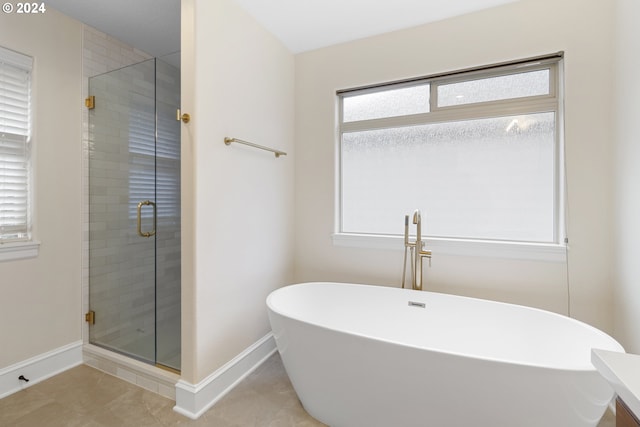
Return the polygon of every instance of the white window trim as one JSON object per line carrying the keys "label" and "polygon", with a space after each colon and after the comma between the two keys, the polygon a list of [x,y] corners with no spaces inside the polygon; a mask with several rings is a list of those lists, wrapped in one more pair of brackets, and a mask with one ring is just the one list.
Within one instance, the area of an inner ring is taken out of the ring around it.
{"label": "white window trim", "polygon": [[[565,244],[557,244],[478,240],[433,238],[423,237],[425,248],[432,251],[434,259],[440,254],[447,255],[477,257],[485,257],[505,259],[539,261],[565,263],[569,246]],[[335,232],[332,236],[334,246],[357,248],[388,250],[395,250],[400,251],[404,249],[404,238],[400,236],[366,234],[344,233]]]}
{"label": "white window trim", "polygon": [[[499,241],[472,239],[435,238],[423,237],[425,247],[432,251],[434,255],[476,256],[496,258],[566,263],[569,249],[566,226],[566,209],[565,178],[561,172],[566,168],[564,154],[564,109],[561,85],[563,81],[563,71],[562,60],[544,58],[544,64],[535,62],[538,58],[523,61],[528,70],[543,69],[550,63],[557,68],[557,74],[551,73],[550,91],[548,95],[539,96],[532,102],[528,100],[527,112],[545,112],[552,103],[557,102],[554,108],[558,115],[557,119],[556,170],[554,180],[556,180],[556,223],[554,227],[557,243],[538,243],[515,241]],[[331,237],[334,246],[357,248],[389,250],[404,250],[404,237],[399,235],[363,234],[343,232],[340,229],[341,192],[340,139],[341,132],[385,128],[391,125],[407,125],[442,122],[451,119],[450,111],[455,110],[459,106],[439,107],[435,108],[432,104],[429,113],[342,123],[339,121],[336,131],[336,152],[335,203],[334,222],[335,230]],[[499,116],[506,112],[518,114],[524,106],[518,98],[511,100],[485,103],[481,105],[468,107],[464,119],[471,119],[492,117],[492,105],[502,105]],[[466,76],[460,79],[455,78],[434,76],[417,79],[422,80],[428,79],[433,82],[431,90],[435,90],[438,84],[444,82],[465,81],[471,73],[481,78],[487,74],[486,68],[470,72],[462,71]],[[379,86],[358,89],[338,91],[338,95],[345,92],[356,94],[379,91]],[[342,97],[338,102],[338,116],[342,117]],[[515,64],[513,70],[522,69],[523,65]],[[556,56],[561,58],[564,52],[559,52]],[[400,82],[388,84],[402,86]],[[504,64],[496,64],[497,68]]]}
{"label": "white window trim", "polygon": [[38,257],[39,253],[40,242],[31,240],[27,242],[23,241],[19,242],[4,243],[0,244],[0,262],[32,258]]}
{"label": "white window trim", "polygon": [[[32,233],[31,224],[29,224],[29,236],[28,240],[20,240],[0,242],[0,262],[11,261],[38,257],[39,253],[40,242],[34,239]],[[24,69],[28,69],[33,77],[33,58],[29,56],[0,46],[0,56],[3,62]],[[33,212],[33,188],[30,188],[27,196],[31,199],[29,203],[31,205],[29,209]],[[30,170],[31,178],[33,180],[33,171]]]}

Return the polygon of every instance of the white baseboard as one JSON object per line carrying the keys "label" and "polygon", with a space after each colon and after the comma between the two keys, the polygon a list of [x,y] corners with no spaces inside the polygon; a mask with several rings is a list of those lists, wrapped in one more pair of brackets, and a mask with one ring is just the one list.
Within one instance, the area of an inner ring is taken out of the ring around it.
{"label": "white baseboard", "polygon": [[176,405],[173,410],[195,420],[210,408],[267,359],[277,351],[273,334],[270,332],[230,361],[199,383],[195,385],[180,379],[176,385]]}
{"label": "white baseboard", "polygon": [[[82,341],[78,341],[20,362],[0,370],[0,399],[21,390],[38,383],[60,373],[83,363],[82,354]],[[17,378],[22,375],[30,381],[28,383]]]}

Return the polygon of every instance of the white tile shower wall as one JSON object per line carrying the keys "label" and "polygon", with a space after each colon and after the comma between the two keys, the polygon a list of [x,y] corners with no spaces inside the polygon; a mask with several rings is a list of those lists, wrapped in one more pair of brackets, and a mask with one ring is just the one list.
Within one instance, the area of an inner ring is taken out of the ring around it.
{"label": "white tile shower wall", "polygon": [[[155,347],[153,341],[155,333],[155,237],[140,237],[137,232],[137,205],[141,200],[154,200],[155,184],[155,119],[154,60],[149,60],[94,77],[90,81],[90,94],[96,96],[96,107],[89,112],[89,211],[89,256],[90,308],[96,311],[97,322],[91,328],[91,341],[141,358],[150,362],[155,361]],[[147,231],[153,228],[152,208],[147,206],[143,211],[143,229]]]}
{"label": "white tile shower wall", "polygon": [[[176,68],[157,61],[158,153],[155,166],[158,176],[156,200],[159,204],[158,233],[156,237],[157,259],[157,294],[154,299],[153,280],[144,285],[144,278],[154,274],[153,245],[135,240],[135,219],[135,209],[123,218],[110,218],[113,204],[120,201],[130,204],[129,170],[122,171],[120,165],[135,162],[139,173],[153,166],[153,161],[143,151],[132,156],[126,148],[123,153],[117,143],[120,136],[129,134],[134,126],[139,132],[153,136],[154,130],[143,125],[130,123],[124,108],[107,116],[103,133],[89,132],[89,111],[84,111],[83,122],[83,311],[89,311],[89,280],[106,297],[109,301],[108,307],[128,308],[129,315],[124,317],[115,310],[107,310],[97,314],[99,324],[110,317],[130,326],[125,330],[94,327],[93,336],[124,350],[139,353],[142,346],[153,349],[153,328],[158,327],[157,354],[159,363],[179,368],[180,364],[180,218],[179,143],[180,125],[175,119],[175,112],[179,104],[180,74]],[[84,97],[88,96],[89,78],[144,61],[151,57],[85,25],[84,38]],[[134,94],[120,92],[112,86],[103,88],[111,99],[134,97],[140,103],[139,92],[153,91],[153,80],[127,69],[117,73],[135,85]],[[116,248],[119,243],[133,241],[133,251],[127,256],[122,256]],[[111,84],[109,76],[92,80],[92,84]],[[89,340],[89,326],[85,324],[82,338],[86,344]],[[107,229],[116,227],[117,237],[106,235]],[[153,118],[153,101],[149,102],[147,115]],[[89,179],[92,184],[92,197],[89,196]],[[93,144],[100,144],[102,148],[98,151]],[[154,320],[154,300],[157,306]],[[89,157],[93,166],[89,171]],[[90,226],[89,209],[92,213]],[[92,242],[89,246],[90,229]]]}
{"label": "white tile shower wall", "polygon": [[[150,55],[128,46],[114,38],[85,24],[83,34],[83,98],[88,97],[89,78],[151,58]],[[83,196],[83,240],[82,299],[83,312],[87,312],[89,308],[89,110],[83,109],[83,182],[82,186]],[[82,336],[85,343],[89,343],[89,324],[84,323]]]}

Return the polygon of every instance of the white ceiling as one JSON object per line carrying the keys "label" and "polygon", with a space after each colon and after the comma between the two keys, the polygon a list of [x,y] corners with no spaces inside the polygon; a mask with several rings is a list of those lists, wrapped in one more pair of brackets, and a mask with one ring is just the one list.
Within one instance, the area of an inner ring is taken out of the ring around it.
{"label": "white ceiling", "polygon": [[89,25],[155,57],[161,57],[180,50],[180,0],[47,0],[46,5]]}
{"label": "white ceiling", "polygon": [[281,40],[292,52],[297,53],[410,27],[508,3],[519,0],[270,0],[235,0],[268,30]]}
{"label": "white ceiling", "polygon": [[[267,29],[283,42],[293,53],[301,52],[439,20],[520,0],[268,0],[234,0]],[[180,0],[47,0],[47,5],[115,37],[153,56],[160,57],[180,50]]]}

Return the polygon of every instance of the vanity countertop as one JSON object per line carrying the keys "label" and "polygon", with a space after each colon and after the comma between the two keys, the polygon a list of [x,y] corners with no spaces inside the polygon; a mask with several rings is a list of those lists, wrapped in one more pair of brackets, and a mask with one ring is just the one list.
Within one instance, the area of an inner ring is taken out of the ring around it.
{"label": "vanity countertop", "polygon": [[636,416],[640,418],[640,355],[631,354],[594,349],[593,348],[591,360],[594,366],[598,371],[610,384],[619,397],[624,401],[627,406]]}

